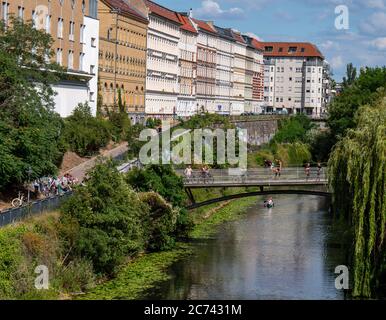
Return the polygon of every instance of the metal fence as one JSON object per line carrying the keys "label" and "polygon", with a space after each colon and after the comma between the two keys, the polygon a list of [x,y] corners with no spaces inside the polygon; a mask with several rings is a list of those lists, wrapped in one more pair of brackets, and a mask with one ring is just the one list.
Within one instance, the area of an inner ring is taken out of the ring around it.
{"label": "metal fence", "polygon": [[[72,194],[72,192],[67,192],[60,195],[54,196],[49,197],[41,200],[34,201],[27,205],[17,208],[12,208],[0,211],[0,228],[10,224],[23,220],[27,218],[45,213],[56,210],[62,205],[64,201],[68,199]],[[117,161],[124,161],[127,156],[127,151],[112,158]]]}
{"label": "metal fence", "polygon": [[32,202],[28,205],[23,206],[18,208],[13,208],[5,210],[0,213],[0,228],[10,224],[26,219],[26,218],[38,215],[58,209],[64,201],[68,199],[72,194],[72,192],[67,192],[58,196],[54,196],[40,200]]}

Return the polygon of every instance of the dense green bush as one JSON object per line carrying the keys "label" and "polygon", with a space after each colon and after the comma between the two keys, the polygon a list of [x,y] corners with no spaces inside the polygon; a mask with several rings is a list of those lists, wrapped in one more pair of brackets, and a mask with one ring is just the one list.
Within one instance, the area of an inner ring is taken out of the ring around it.
{"label": "dense green bush", "polygon": [[66,240],[66,245],[75,257],[81,257],[91,260],[97,273],[113,275],[126,258],[134,255],[144,248],[145,244],[144,237],[145,232],[143,222],[144,218],[148,209],[141,201],[136,193],[126,183],[123,176],[118,172],[113,163],[110,161],[105,164],[100,163],[90,172],[85,186],[79,187],[72,198],[62,207],[62,235]]}
{"label": "dense green bush", "polygon": [[71,151],[75,152],[81,156],[90,156],[98,152],[100,148],[107,145],[111,138],[112,124],[101,118],[96,118],[92,116],[90,108],[87,104],[79,104],[77,108],[74,110],[72,115],[65,119],[65,123],[63,135],[63,139]]}
{"label": "dense green bush", "polygon": [[176,242],[174,236],[177,226],[177,221],[179,213],[178,209],[175,209],[169,204],[158,194],[154,192],[149,192],[140,194],[140,199],[149,206],[148,214],[145,219],[144,226],[146,231],[147,247],[150,251],[166,250],[172,248]]}
{"label": "dense green bush", "polygon": [[279,128],[272,141],[274,143],[292,143],[298,141],[305,142],[307,133],[313,126],[312,122],[306,115],[302,114],[298,114],[287,119],[281,120],[279,124]]}
{"label": "dense green bush", "polygon": [[177,218],[176,236],[185,236],[192,226],[192,222],[188,213],[187,210],[183,209],[187,201],[187,196],[184,190],[183,181],[181,177],[177,175],[171,166],[165,165],[151,165],[143,169],[136,169],[128,173],[126,177],[127,180],[130,185],[137,190],[141,192],[146,192],[153,191],[158,193],[175,207],[180,208],[180,212]]}

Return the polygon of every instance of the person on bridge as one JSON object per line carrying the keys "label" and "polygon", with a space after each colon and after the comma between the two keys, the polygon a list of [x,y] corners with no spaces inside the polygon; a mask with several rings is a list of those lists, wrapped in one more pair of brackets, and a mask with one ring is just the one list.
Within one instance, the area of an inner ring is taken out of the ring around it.
{"label": "person on bridge", "polygon": [[307,163],[305,167],[306,180],[307,178],[307,181],[310,176],[311,167],[310,163]]}
{"label": "person on bridge", "polygon": [[190,179],[192,176],[192,169],[190,165],[185,169],[184,174],[187,179]]}
{"label": "person on bridge", "polygon": [[322,168],[321,162],[319,161],[318,160],[317,167],[317,181],[320,181],[320,177]]}
{"label": "person on bridge", "polygon": [[274,172],[275,172],[275,177],[276,179],[279,175],[280,178],[281,174],[282,166],[282,162],[281,160],[277,160],[275,161],[276,163],[277,164]]}

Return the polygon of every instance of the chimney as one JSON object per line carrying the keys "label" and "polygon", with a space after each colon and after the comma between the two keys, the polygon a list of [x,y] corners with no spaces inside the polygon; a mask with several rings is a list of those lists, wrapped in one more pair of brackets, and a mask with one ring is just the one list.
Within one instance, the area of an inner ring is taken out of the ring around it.
{"label": "chimney", "polygon": [[189,18],[193,18],[193,10],[194,9],[190,8],[189,13]]}

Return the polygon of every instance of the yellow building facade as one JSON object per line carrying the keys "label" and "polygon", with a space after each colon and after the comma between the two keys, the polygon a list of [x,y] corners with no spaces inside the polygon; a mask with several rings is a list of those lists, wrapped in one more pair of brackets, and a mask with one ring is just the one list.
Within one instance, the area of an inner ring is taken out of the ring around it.
{"label": "yellow building facade", "polygon": [[100,21],[99,50],[99,91],[103,107],[111,110],[117,107],[120,92],[122,102],[126,107],[126,111],[134,123],[143,120],[145,115],[145,100],[147,37],[148,22],[147,15],[147,8],[141,0],[100,0],[98,6],[98,16]]}

